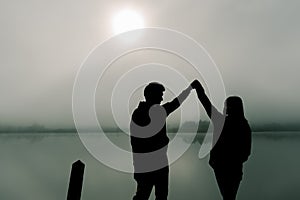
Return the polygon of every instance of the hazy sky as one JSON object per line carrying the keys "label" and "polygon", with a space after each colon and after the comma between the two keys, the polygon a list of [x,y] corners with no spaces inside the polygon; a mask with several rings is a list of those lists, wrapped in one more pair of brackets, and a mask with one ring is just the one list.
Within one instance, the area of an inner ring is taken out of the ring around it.
{"label": "hazy sky", "polygon": [[[0,124],[29,125],[33,123],[43,124],[50,127],[57,127],[69,126],[73,124],[72,111],[72,89],[76,74],[81,64],[88,54],[96,45],[113,36],[112,18],[120,11],[127,8],[134,9],[144,17],[146,27],[163,27],[173,29],[187,34],[204,46],[218,66],[228,95],[235,94],[242,96],[244,100],[247,118],[252,122],[269,121],[277,122],[290,120],[299,121],[300,117],[300,95],[299,90],[300,54],[300,33],[299,14],[300,2],[296,0],[228,0],[220,1],[184,0],[120,1],[83,1],[75,0],[46,1],[30,0],[24,1],[18,0],[2,1],[0,3],[0,42],[0,89],[1,93],[0,110]],[[137,54],[127,55],[138,63],[148,62],[153,60],[159,62],[162,57],[175,65],[174,59],[171,55],[160,54],[156,52],[140,52],[143,56]],[[124,58],[123,64],[121,59],[114,67],[130,63]],[[108,113],[100,113],[104,117]],[[172,95],[167,95],[169,100]]]}

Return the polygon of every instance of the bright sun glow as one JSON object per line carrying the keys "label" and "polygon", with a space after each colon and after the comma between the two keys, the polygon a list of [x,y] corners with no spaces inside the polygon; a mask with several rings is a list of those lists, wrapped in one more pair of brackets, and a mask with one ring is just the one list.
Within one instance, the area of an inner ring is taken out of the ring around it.
{"label": "bright sun glow", "polygon": [[142,28],[144,27],[144,22],[142,16],[140,15],[136,12],[132,10],[124,10],[119,13],[114,17],[113,24],[114,33],[117,34],[135,29]]}

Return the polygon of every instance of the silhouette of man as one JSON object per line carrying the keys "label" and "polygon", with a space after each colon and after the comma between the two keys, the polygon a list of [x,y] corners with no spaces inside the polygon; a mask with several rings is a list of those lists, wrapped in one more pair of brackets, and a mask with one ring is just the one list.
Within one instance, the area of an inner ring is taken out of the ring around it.
{"label": "silhouette of man", "polygon": [[156,200],[167,200],[168,193],[169,171],[169,165],[167,155],[167,151],[169,140],[166,131],[166,119],[172,112],[176,110],[187,97],[192,89],[191,85],[180,94],[180,95],[170,102],[160,105],[163,99],[163,94],[165,90],[164,86],[162,84],[155,82],[151,82],[145,87],[144,92],[145,101],[141,101],[138,106],[133,112],[130,126],[132,153],[133,151],[134,178],[137,183],[137,189],[133,200],[147,200],[151,193],[153,187],[155,187],[155,192]]}
{"label": "silhouette of man", "polygon": [[201,83],[197,81],[192,83],[192,87],[196,89],[197,95],[211,120],[214,126],[213,143],[214,145],[210,153],[209,165],[213,168],[219,188],[224,200],[235,200],[238,189],[243,173],[243,163],[247,161],[251,151],[251,129],[244,115],[243,103],[241,98],[237,96],[230,96],[225,100],[223,114],[218,111],[211,103],[206,95]]}

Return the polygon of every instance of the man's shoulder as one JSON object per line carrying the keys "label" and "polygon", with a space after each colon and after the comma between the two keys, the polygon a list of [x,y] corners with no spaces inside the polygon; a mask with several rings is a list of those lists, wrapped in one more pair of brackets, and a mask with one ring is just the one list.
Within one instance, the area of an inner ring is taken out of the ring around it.
{"label": "man's shoulder", "polygon": [[132,116],[137,115],[139,111],[139,109],[137,108],[135,108],[132,113]]}
{"label": "man's shoulder", "polygon": [[140,111],[137,107],[133,112],[131,118],[131,120],[136,121],[139,117],[140,119],[140,114],[141,116]]}
{"label": "man's shoulder", "polygon": [[138,124],[143,125],[147,123],[148,123],[148,112],[150,111],[144,108],[138,107],[133,111],[131,118],[131,122],[132,121]]}
{"label": "man's shoulder", "polygon": [[159,104],[155,104],[150,108],[149,113],[150,117],[153,118],[154,116],[155,120],[157,118],[166,117],[166,110],[164,106]]}

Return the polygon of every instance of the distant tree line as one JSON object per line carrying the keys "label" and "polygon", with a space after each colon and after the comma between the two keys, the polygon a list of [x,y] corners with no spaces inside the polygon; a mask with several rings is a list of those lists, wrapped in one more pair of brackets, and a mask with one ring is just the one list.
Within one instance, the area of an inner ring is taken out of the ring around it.
{"label": "distant tree line", "polygon": [[188,121],[184,122],[180,127],[179,124],[173,125],[175,124],[168,125],[167,130],[168,128],[168,132],[175,133],[179,131],[180,130],[182,132],[188,133],[197,131],[199,133],[203,133],[207,132],[210,122],[208,121],[204,121],[200,120],[198,123],[193,121]]}
{"label": "distant tree line", "polygon": [[32,124],[34,125],[26,126],[0,126],[0,133],[60,133],[62,132],[67,133],[76,132],[76,129],[74,128],[46,128],[45,126],[38,124]]}
{"label": "distant tree line", "polygon": [[[64,128],[48,128],[42,125],[38,124],[34,124],[29,126],[6,126],[0,125],[0,133],[73,133],[77,132],[76,127]],[[204,121],[200,120],[198,123],[193,121],[188,121],[184,122],[180,127],[179,124],[168,124],[167,126],[168,132],[173,133],[177,133],[180,129],[180,132],[186,133],[193,132],[197,131],[197,133],[206,133],[210,124],[210,121]],[[250,125],[253,132],[284,131],[300,131],[300,123],[288,123],[284,124],[276,123],[267,123],[263,124],[252,124]],[[117,126],[107,126],[102,128],[102,130],[107,133],[111,133],[124,132]],[[88,132],[96,132],[99,130],[96,128],[91,128],[86,130]]]}
{"label": "distant tree line", "polygon": [[284,123],[286,124],[277,123],[253,124],[251,124],[251,127],[252,131],[256,132],[260,132],[277,131],[300,131],[300,122],[298,123]]}

